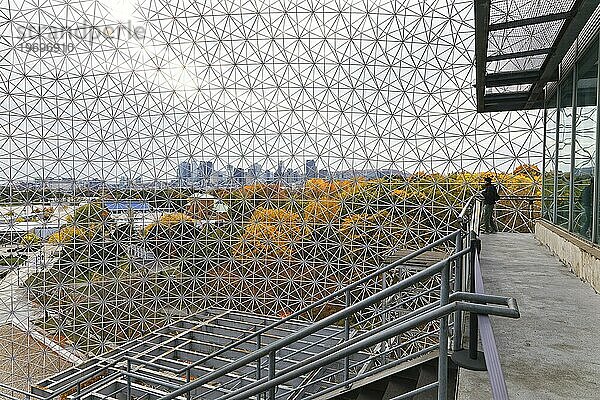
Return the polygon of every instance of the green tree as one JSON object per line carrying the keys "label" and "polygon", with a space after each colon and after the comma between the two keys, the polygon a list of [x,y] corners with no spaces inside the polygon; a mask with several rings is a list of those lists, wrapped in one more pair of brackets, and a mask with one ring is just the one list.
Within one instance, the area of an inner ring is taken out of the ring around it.
{"label": "green tree", "polygon": [[74,212],[71,217],[71,222],[75,225],[80,225],[101,224],[105,223],[108,219],[110,214],[108,210],[99,203],[95,202],[93,203],[89,203],[79,207]]}

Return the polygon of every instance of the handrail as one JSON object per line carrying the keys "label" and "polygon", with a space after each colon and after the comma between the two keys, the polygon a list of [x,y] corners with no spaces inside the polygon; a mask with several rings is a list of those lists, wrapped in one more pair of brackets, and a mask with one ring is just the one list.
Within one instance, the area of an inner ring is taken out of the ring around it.
{"label": "handrail", "polygon": [[[459,310],[465,312],[474,312],[478,314],[489,314],[513,318],[519,318],[520,314],[515,300],[511,298],[459,292],[450,295],[451,304],[441,305],[435,309],[424,313],[400,324],[395,323],[376,333],[368,332],[347,342],[341,343],[296,365],[283,369],[273,378],[264,378],[244,387],[240,390],[228,394],[219,398],[218,400],[243,400],[260,393],[265,392],[285,382],[298,377],[306,373],[344,358],[350,355],[401,334],[420,325],[439,319]],[[498,307],[502,304],[506,307]]]}
{"label": "handrail", "polygon": [[[488,315],[477,314],[478,325],[483,351],[485,355],[485,362],[490,380],[490,384],[492,391],[493,400],[508,400],[509,398],[506,383],[504,376],[490,319]],[[481,271],[480,260],[476,254],[474,266],[475,294],[484,294],[485,292]]]}
{"label": "handrail", "polygon": [[474,195],[470,196],[466,203],[463,207],[457,218],[457,221],[460,222],[464,221],[465,215],[466,217],[467,212],[469,212],[471,208],[471,204],[475,199],[477,195]]}
{"label": "handrail", "polygon": [[302,339],[347,317],[364,308],[372,305],[419,282],[423,279],[432,277],[448,266],[448,263],[469,253],[472,249],[468,248],[452,255],[447,258],[432,265],[403,280],[380,291],[329,316],[290,335],[280,339],[241,358],[185,385],[174,391],[160,398],[160,400],[170,400],[198,388],[203,385],[239,368],[267,356],[272,352],[279,350],[296,341]]}
{"label": "handrail", "polygon": [[[173,373],[179,374],[186,373],[186,377],[189,379],[189,371],[205,362],[230,350],[241,344],[246,342],[303,314],[304,314],[325,303],[356,288],[362,284],[403,264],[420,255],[444,243],[454,240],[461,232],[459,229],[393,262],[386,265],[358,280],[342,288],[279,320],[229,344],[210,354],[188,365],[179,369],[172,368],[165,366],[160,367]],[[130,357],[126,355],[122,355],[118,358],[113,360],[105,360],[109,363],[100,370],[96,370],[82,376],[75,381],[67,382],[55,389],[49,394],[45,396],[36,395],[32,393],[25,392],[29,396],[41,400],[50,400],[62,394],[66,391],[78,386],[119,363],[125,361],[145,365],[149,365],[152,363]],[[76,394],[73,398],[77,399],[81,396]],[[200,380],[197,379],[192,382],[196,383]]]}
{"label": "handrail", "polygon": [[414,258],[438,246],[455,238],[461,231],[455,231],[451,233],[389,264],[342,288],[314,302],[302,309],[294,312],[287,316],[222,348],[184,367],[176,372],[183,373],[225,352],[234,348],[238,345],[246,342],[301,315],[306,313],[319,306],[337,297],[386,272],[401,265]]}
{"label": "handrail", "polygon": [[[484,314],[476,313],[471,313],[470,318],[470,327],[469,350],[463,350],[458,346],[463,353],[468,352],[471,366],[467,366],[467,368],[480,368],[480,364],[484,363],[486,365],[481,369],[487,369],[492,393],[493,400],[508,400],[509,398],[506,383],[500,362],[499,356],[489,316]],[[464,271],[469,273],[470,289],[474,295],[484,295],[484,288],[479,257],[479,253],[481,246],[481,242],[478,238],[479,233],[482,207],[482,199],[476,199],[472,204],[468,204],[471,208],[471,217],[467,226],[468,240],[470,240],[470,245],[474,250],[470,260],[470,271]],[[484,359],[483,363],[478,354],[477,347],[477,343],[480,336],[483,349]],[[455,336],[455,351],[459,350],[456,345],[461,343],[461,338]],[[458,320],[463,321],[459,311],[458,316]],[[524,200],[534,201],[530,198],[524,198]]]}

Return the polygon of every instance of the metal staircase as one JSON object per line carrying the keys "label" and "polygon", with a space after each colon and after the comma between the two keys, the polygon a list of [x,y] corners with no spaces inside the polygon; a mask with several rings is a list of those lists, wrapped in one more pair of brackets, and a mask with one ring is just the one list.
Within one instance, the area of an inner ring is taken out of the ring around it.
{"label": "metal staircase", "polygon": [[[228,365],[257,349],[258,343],[238,340],[253,334],[259,328],[273,324],[277,319],[229,310],[209,309],[179,321],[130,344],[123,350],[112,352],[101,358],[95,358],[40,383],[32,388],[34,395],[44,397],[49,396],[67,386],[73,387],[73,381],[80,381],[79,393],[83,399],[125,399],[129,389],[133,397],[153,398],[163,396],[186,382],[186,373],[178,372],[201,360],[205,360],[189,370],[189,381]],[[284,368],[293,367],[308,358],[338,344],[343,340],[344,330],[338,327],[326,327],[279,350],[276,354],[276,362]],[[259,369],[257,361],[224,375],[194,390],[194,395],[204,399],[216,399],[239,387],[256,382],[260,377],[268,375],[268,363],[263,359]],[[306,327],[308,323],[304,321],[290,320],[261,335],[260,345],[268,345]],[[278,394],[284,395],[295,387],[299,386],[317,375],[297,377],[278,389]],[[358,363],[368,358],[368,354],[359,352],[351,357],[351,363]],[[135,373],[135,379],[127,379],[131,376],[116,371]],[[214,357],[209,356],[234,343]],[[328,369],[323,369],[320,374],[326,374]],[[112,360],[123,360],[116,363]]]}
{"label": "metal staircase", "polygon": [[[91,360],[35,385],[30,393],[20,392],[31,399],[44,400],[54,399],[161,400],[215,399],[224,400],[264,399],[301,400],[399,400],[452,399],[456,367],[448,355],[462,353],[463,312],[478,316],[495,315],[518,318],[519,312],[514,299],[477,293],[472,289],[478,248],[472,237],[471,226],[466,226],[467,236],[460,229],[421,249],[397,259],[386,266],[284,318],[275,318],[231,310],[209,309],[187,317],[109,353]],[[439,261],[415,269],[407,268],[411,261],[434,254]],[[476,223],[478,213],[476,206],[470,219]],[[467,211],[463,209],[462,220],[468,219]],[[442,250],[447,257],[438,257]]]}
{"label": "metal staircase", "polygon": [[[32,387],[33,394],[37,397],[50,397],[57,390],[69,395],[76,395],[78,389],[72,382],[79,382],[79,394],[84,399],[125,399],[129,389],[133,398],[149,398],[167,395],[173,387],[178,387],[186,382],[186,376],[176,373],[172,369],[183,369],[234,342],[233,347],[193,368],[190,375],[190,381],[230,364],[255,350],[257,345],[238,340],[255,332],[257,327],[267,326],[277,321],[273,318],[228,310],[210,309],[179,321],[128,345],[126,349],[112,352],[69,369]],[[356,389],[325,397],[347,400],[383,399],[391,393],[407,392],[434,381],[437,376],[437,350],[371,377]],[[275,354],[276,363],[284,368],[292,367],[343,341],[344,329],[327,327],[283,348]],[[268,374],[268,363],[262,361],[260,374],[256,363],[252,363],[234,373],[226,374],[195,390],[193,396],[204,399],[217,399],[237,388],[257,381],[260,376]],[[290,399],[302,399],[303,392],[294,391],[296,387],[307,386],[327,375],[334,377],[342,367],[339,362],[332,366],[291,380],[277,389],[276,397]],[[263,344],[272,343],[310,325],[305,321],[288,321],[260,337]],[[354,366],[363,365],[369,358],[369,352],[358,352],[349,357],[350,364]],[[119,370],[128,372],[127,359],[134,356],[139,365],[128,369],[137,377],[128,382],[128,375],[113,372]],[[320,388],[333,387],[333,381],[321,380]],[[121,363],[112,363],[116,359],[122,359]],[[66,391],[62,390],[66,385],[72,389]],[[380,390],[383,383],[386,390]]]}
{"label": "metal staircase", "polygon": [[[430,390],[415,394],[415,391],[422,389],[436,382],[438,369],[437,358],[430,359],[403,370],[395,374],[374,381],[349,392],[344,393],[336,397],[336,400],[391,400],[410,393],[414,393],[408,397],[415,400],[432,400],[437,398],[436,393]],[[448,387],[449,387],[447,399],[454,399],[457,380],[457,367],[451,364],[448,371],[449,381]]]}

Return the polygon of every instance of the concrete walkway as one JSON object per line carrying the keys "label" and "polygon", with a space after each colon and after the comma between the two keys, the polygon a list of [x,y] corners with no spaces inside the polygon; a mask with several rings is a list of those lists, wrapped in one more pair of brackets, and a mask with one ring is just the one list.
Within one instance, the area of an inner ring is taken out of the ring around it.
{"label": "concrete walkway", "polygon": [[2,279],[0,279],[0,326],[7,323],[14,323],[20,326],[28,326],[30,321],[43,315],[41,310],[32,304],[28,297],[27,293],[23,286],[30,275],[46,267],[46,264],[41,260],[47,260],[51,259],[50,254],[56,248],[53,246],[44,246],[37,251],[28,253],[28,258],[19,266],[11,269],[9,273]]}
{"label": "concrete walkway", "polygon": [[[530,234],[499,233],[494,235],[482,235],[481,266],[486,293],[516,297],[521,313],[521,318],[516,320],[491,316],[492,323],[511,400],[600,399],[600,296],[587,284],[582,282]],[[491,399],[487,372],[476,372],[461,370],[459,376],[458,399],[463,400],[482,400]]]}

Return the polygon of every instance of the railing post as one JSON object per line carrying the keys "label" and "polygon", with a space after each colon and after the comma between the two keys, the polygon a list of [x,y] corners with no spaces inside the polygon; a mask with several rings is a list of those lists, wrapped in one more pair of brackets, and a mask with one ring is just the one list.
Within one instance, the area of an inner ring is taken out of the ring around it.
{"label": "railing post", "polygon": [[[440,319],[439,342],[438,382],[438,400],[447,400],[448,367],[448,317],[445,316]],[[442,271],[441,276],[440,301],[440,306],[443,307],[449,303],[450,281],[450,262],[447,261]]]}
{"label": "railing post", "polygon": [[[350,337],[350,316],[346,316],[344,323],[344,339],[347,343]],[[348,355],[344,359],[344,380],[346,383],[349,379],[349,365],[350,361]],[[351,304],[351,295],[350,290],[345,290],[345,307],[348,308]]]}
{"label": "railing post", "polygon": [[[388,306],[389,304],[388,297],[382,301],[382,306],[384,310],[382,317],[382,324],[386,324],[389,320]],[[387,361],[386,352],[385,354],[386,348],[383,347],[388,345],[388,340],[384,343],[386,344],[382,343],[381,360],[381,365],[385,365]],[[382,290],[385,290],[387,287],[387,272],[383,272],[382,277]]]}
{"label": "railing post", "polygon": [[[469,319],[469,358],[473,360],[477,358],[478,334],[478,319],[476,314],[470,312]],[[478,239],[472,239],[471,242],[470,265],[469,293],[475,293],[475,264],[478,251],[477,249],[478,243]]]}
{"label": "railing post", "polygon": [[[131,382],[131,375],[128,374],[127,379],[127,400],[131,400],[132,399]],[[130,373],[131,373],[131,360],[128,359],[127,362],[127,372]]]}
{"label": "railing post", "polygon": [[[453,361],[458,365],[467,369],[481,371],[486,370],[485,361],[483,353],[478,351],[478,317],[476,313],[469,313],[469,349],[455,348],[452,357]],[[470,246],[468,272],[469,270],[468,285],[468,291],[475,294],[475,271],[476,259],[481,249],[481,242],[473,232],[470,233]]]}
{"label": "railing post", "polygon": [[[273,350],[273,351],[269,352],[269,363],[268,380],[271,381],[275,376],[275,351]],[[269,400],[275,400],[275,397],[276,387],[273,387],[269,389]]]}
{"label": "railing post", "polygon": [[[189,383],[191,380],[191,368],[188,367],[186,371],[186,383]],[[191,399],[191,394],[189,390],[186,394],[186,399],[189,400]]]}
{"label": "railing post", "polygon": [[[458,350],[462,348],[462,312],[458,310],[454,313],[453,330],[453,350]],[[462,282],[463,268],[462,257],[458,257],[455,262],[454,287],[454,291],[458,292],[462,290]],[[455,255],[463,250],[463,243],[462,232],[458,230],[455,243]]]}
{"label": "railing post", "polygon": [[534,203],[533,199],[529,199],[529,228],[529,232],[533,232],[534,230]]}
{"label": "railing post", "polygon": [[[258,358],[256,362],[257,363],[256,368],[256,379],[258,382],[261,378],[261,358]],[[260,350],[262,343],[261,344],[262,338],[260,333],[256,335],[256,340],[257,350]],[[262,394],[258,394],[256,399],[260,399],[262,396]]]}

